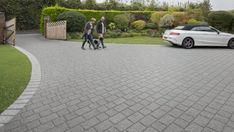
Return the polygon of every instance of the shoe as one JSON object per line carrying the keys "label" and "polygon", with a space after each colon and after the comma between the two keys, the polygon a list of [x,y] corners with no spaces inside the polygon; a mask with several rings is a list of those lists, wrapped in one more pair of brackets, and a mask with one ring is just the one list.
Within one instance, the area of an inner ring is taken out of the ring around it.
{"label": "shoe", "polygon": [[103,49],[108,47],[104,46],[103,45]]}
{"label": "shoe", "polygon": [[83,47],[81,47],[82,50],[87,50]]}

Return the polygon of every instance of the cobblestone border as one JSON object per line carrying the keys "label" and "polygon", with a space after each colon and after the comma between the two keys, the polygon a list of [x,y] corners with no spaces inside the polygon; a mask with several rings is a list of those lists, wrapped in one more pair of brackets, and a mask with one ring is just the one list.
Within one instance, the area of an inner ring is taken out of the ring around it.
{"label": "cobblestone border", "polygon": [[15,46],[15,48],[27,56],[30,61],[32,66],[31,77],[29,82],[27,86],[23,92],[12,105],[10,105],[2,114],[1,112],[0,119],[0,132],[2,132],[4,124],[7,124],[13,117],[19,113],[22,108],[26,105],[33,96],[37,90],[40,84],[41,78],[41,71],[40,64],[36,58],[30,53],[22,48]]}

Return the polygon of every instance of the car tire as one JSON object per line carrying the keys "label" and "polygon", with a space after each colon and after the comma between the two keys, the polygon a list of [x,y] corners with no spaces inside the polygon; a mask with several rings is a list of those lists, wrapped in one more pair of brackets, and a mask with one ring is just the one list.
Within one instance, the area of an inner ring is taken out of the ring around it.
{"label": "car tire", "polygon": [[190,49],[194,47],[194,40],[192,38],[188,37],[184,39],[182,43],[182,47],[186,49]]}
{"label": "car tire", "polygon": [[228,44],[228,48],[233,49],[234,49],[234,38],[233,38],[231,39],[230,39]]}

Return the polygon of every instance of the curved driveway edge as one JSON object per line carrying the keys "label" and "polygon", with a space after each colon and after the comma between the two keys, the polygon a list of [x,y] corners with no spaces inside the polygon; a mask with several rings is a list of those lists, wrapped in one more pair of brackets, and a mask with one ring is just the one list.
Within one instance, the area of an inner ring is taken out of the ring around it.
{"label": "curved driveway edge", "polygon": [[35,56],[30,53],[22,48],[15,46],[15,48],[27,56],[31,63],[32,67],[31,73],[31,77],[29,82],[27,86],[23,92],[12,105],[10,105],[2,114],[1,112],[0,119],[0,132],[4,131],[3,130],[3,126],[9,122],[12,118],[20,112],[20,111],[28,102],[33,96],[34,94],[37,90],[40,84],[41,80],[41,70],[39,61],[37,60]]}

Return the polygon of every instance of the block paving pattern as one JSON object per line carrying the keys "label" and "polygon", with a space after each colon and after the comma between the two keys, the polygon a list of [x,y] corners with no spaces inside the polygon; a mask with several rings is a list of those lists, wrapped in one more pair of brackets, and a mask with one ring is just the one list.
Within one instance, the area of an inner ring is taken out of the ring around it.
{"label": "block paving pattern", "polygon": [[118,45],[110,44],[107,49],[94,51],[90,50],[80,50],[80,43],[74,42],[47,40],[43,39],[40,35],[18,35],[17,38],[18,45],[30,52],[38,59],[41,65],[42,75],[42,79],[39,89],[28,103],[4,128],[4,132],[234,132],[234,51],[226,48],[196,48],[189,50],[167,46],[141,45]]}

